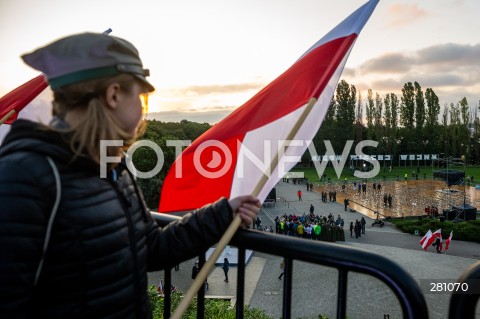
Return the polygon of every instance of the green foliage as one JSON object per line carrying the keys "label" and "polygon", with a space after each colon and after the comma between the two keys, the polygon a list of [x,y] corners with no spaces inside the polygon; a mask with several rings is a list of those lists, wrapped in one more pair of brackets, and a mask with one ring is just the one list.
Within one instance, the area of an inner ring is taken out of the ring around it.
{"label": "green foliage", "polygon": [[154,121],[148,121],[147,129],[141,140],[151,141],[157,145],[160,151],[144,146],[140,147],[133,153],[132,160],[136,169],[141,172],[153,172],[160,160],[156,152],[160,152],[163,159],[163,164],[158,172],[153,177],[145,179],[139,177],[137,181],[144,195],[147,204],[150,209],[157,210],[162,184],[168,170],[176,159],[176,147],[167,145],[167,141],[172,140],[176,140],[185,141],[185,144],[190,143],[211,127],[208,123],[197,123],[183,120],[179,123]]}
{"label": "green foliage", "polygon": [[420,220],[416,219],[395,219],[389,220],[404,232],[414,234],[415,230],[419,230],[422,236],[430,229],[432,232],[442,227],[442,233],[444,238],[448,238],[449,234],[453,229],[453,236],[454,240],[459,240],[476,242],[480,242],[480,220],[459,222],[460,223],[455,223],[448,221],[442,222],[438,219],[424,218]]}
{"label": "green foliage", "polygon": [[411,82],[407,82],[402,89],[401,105],[400,114],[401,124],[408,129],[413,129],[415,124],[415,90],[413,85]]}
{"label": "green foliage", "polygon": [[420,132],[424,125],[425,119],[425,101],[423,92],[421,87],[419,83],[415,81],[414,83],[415,97],[415,117],[416,127]]}
{"label": "green foliage", "polygon": [[[232,307],[229,301],[217,299],[205,299],[205,317],[211,319],[236,319],[236,311],[234,307]],[[149,286],[148,293],[152,307],[153,319],[163,319],[164,303],[164,298],[158,294],[155,286]],[[271,319],[271,317],[267,316],[264,311],[257,308],[251,308],[245,305],[244,312],[244,319]],[[188,319],[193,319],[197,318],[197,314],[196,299],[194,299],[181,318]],[[177,308],[183,297],[183,293],[175,292],[171,294],[172,302],[172,311]]]}
{"label": "green foliage", "polygon": [[[392,171],[382,169],[379,174],[372,180],[383,180],[383,177],[390,180],[395,179],[398,177],[403,177],[406,172],[410,176],[412,171],[412,167],[408,166],[407,167],[402,166],[398,167],[392,167]],[[357,177],[353,176],[351,170],[347,167],[344,168],[339,178],[338,179],[335,171],[333,167],[327,167],[325,170],[325,174],[331,178],[332,183],[343,182],[344,178],[347,177],[349,181],[359,180]],[[306,167],[302,168],[295,168],[290,171],[297,172],[303,172],[305,177],[310,181],[314,183],[319,182],[319,177],[314,167]],[[471,185],[474,185],[479,182],[480,178],[480,167],[477,166],[473,167],[466,167],[466,176],[474,176],[474,183]],[[420,167],[419,175],[422,180],[424,175],[428,179],[432,179],[433,169],[430,167]]]}

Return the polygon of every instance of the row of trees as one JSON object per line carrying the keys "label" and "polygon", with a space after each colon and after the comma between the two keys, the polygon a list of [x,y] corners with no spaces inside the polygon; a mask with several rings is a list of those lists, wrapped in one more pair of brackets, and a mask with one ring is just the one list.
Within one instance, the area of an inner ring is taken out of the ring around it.
{"label": "row of trees", "polygon": [[[329,139],[337,155],[342,153],[347,141],[353,140],[354,144],[350,151],[350,155],[355,153],[355,144],[365,139],[379,141],[378,148],[364,149],[365,154],[392,155],[393,165],[397,165],[398,154],[442,154],[449,157],[460,157],[464,155],[468,163],[478,164],[480,160],[480,122],[478,113],[480,105],[471,109],[465,97],[455,104],[445,105],[442,113],[437,96],[432,88],[427,88],[424,93],[419,83],[405,83],[400,98],[392,92],[383,97],[369,89],[365,104],[355,87],[342,80],[338,85],[323,123],[313,140],[314,145],[319,155],[325,154],[326,149],[323,141]],[[163,168],[154,178],[138,180],[150,207],[157,208],[160,190],[168,169],[175,161],[175,148],[167,145],[167,140],[194,140],[212,126],[207,123],[197,123],[184,120],[178,123],[166,123],[153,120],[149,121],[146,133],[143,138],[154,142],[162,149],[164,158]],[[150,172],[155,168],[158,159],[155,151],[147,147],[141,147],[136,150],[133,156],[133,161],[137,169],[144,172]],[[302,158],[302,164],[311,165],[311,154],[307,151]]]}
{"label": "row of trees", "polygon": [[[377,148],[367,151],[372,155],[392,155],[393,165],[397,165],[398,155],[403,154],[437,154],[449,157],[458,157],[465,156],[468,163],[478,164],[480,157],[480,122],[479,117],[480,103],[475,107],[470,107],[465,97],[456,103],[445,104],[442,112],[438,97],[432,88],[427,88],[424,92],[418,82],[408,82],[404,84],[400,98],[394,93],[389,93],[382,97],[370,89],[365,104],[355,87],[342,80],[337,87],[335,96],[332,100],[324,121],[313,142],[319,154],[324,154],[326,149],[323,140],[330,140],[337,154],[341,154],[346,141],[353,140],[357,143],[363,140],[374,140],[379,143]],[[307,164],[310,160],[309,154],[305,154],[302,161]],[[350,154],[353,154],[353,146]]]}

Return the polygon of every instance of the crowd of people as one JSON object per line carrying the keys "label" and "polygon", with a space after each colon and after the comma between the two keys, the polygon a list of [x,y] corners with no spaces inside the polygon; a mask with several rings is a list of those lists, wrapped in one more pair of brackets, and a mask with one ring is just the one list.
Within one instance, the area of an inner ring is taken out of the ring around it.
{"label": "crowd of people", "polygon": [[313,205],[311,205],[311,210],[310,214],[304,213],[298,216],[294,214],[279,216],[275,217],[275,233],[289,236],[316,240],[329,241],[344,240],[343,229],[345,224],[344,220],[340,215],[335,219],[331,213],[327,216],[322,216],[315,214],[312,209]]}

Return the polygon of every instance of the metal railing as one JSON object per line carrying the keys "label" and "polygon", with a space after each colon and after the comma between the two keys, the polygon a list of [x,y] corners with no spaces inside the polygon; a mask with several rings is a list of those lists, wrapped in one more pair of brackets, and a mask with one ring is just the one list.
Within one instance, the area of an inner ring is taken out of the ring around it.
{"label": "metal railing", "polygon": [[[282,318],[287,319],[291,317],[293,260],[302,261],[334,268],[338,270],[337,318],[346,318],[348,272],[354,272],[365,274],[379,279],[394,292],[400,304],[404,318],[415,318],[424,319],[429,317],[425,299],[418,284],[412,276],[396,263],[382,256],[353,248],[330,244],[318,241],[311,241],[273,234],[246,230],[239,230],[231,241],[231,245],[238,247],[238,261],[245,260],[246,249],[278,256],[283,256],[285,260],[283,290]],[[244,315],[245,263],[239,262],[237,274],[236,318],[243,319]],[[460,297],[460,301],[451,300],[450,313],[475,314],[475,305],[472,300]],[[197,318],[204,318],[204,302],[205,294],[204,290],[200,289],[197,300]],[[160,227],[179,218],[171,215],[152,213]],[[171,306],[170,294],[166,292],[164,302],[164,318],[170,318]],[[171,269],[166,269],[165,274],[165,291],[169,293],[171,286]],[[480,262],[472,276],[480,277]],[[205,262],[205,254],[199,256],[200,267]],[[459,306],[460,302],[466,305],[466,309]],[[463,316],[450,318],[468,318]]]}

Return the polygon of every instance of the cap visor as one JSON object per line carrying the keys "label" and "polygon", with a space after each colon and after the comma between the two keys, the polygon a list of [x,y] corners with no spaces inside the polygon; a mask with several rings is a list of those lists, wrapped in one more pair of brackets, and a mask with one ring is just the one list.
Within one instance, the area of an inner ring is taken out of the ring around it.
{"label": "cap visor", "polygon": [[141,81],[144,86],[147,90],[149,92],[153,92],[155,89],[152,84],[150,84],[144,76],[136,74],[131,74],[135,77]]}

